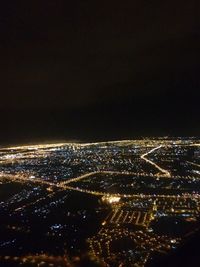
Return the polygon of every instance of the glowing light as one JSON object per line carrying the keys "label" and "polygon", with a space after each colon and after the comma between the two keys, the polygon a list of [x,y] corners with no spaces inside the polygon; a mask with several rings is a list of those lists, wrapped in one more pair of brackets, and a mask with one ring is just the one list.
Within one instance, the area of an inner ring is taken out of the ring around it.
{"label": "glowing light", "polygon": [[121,198],[116,196],[104,196],[102,199],[102,200],[111,204],[119,202]]}

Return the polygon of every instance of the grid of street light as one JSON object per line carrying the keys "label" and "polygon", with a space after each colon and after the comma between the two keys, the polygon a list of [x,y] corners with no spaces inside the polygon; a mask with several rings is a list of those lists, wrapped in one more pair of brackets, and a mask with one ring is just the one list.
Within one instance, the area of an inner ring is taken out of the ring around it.
{"label": "grid of street light", "polygon": [[3,219],[0,224],[1,239],[0,244],[0,263],[6,266],[28,266],[76,266],[86,257],[102,266],[128,266],[143,267],[153,262],[155,257],[160,257],[174,250],[190,235],[198,229],[198,221],[200,209],[200,141],[196,138],[148,138],[140,140],[129,140],[82,144],[78,143],[67,143],[9,147],[0,149],[0,185],[2,194],[0,196],[0,212]]}

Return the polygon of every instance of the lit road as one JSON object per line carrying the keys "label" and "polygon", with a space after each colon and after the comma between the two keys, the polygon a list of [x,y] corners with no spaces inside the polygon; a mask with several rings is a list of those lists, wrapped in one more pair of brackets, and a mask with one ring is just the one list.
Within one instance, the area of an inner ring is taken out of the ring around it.
{"label": "lit road", "polygon": [[[14,147],[0,150],[0,184],[17,187],[10,199],[0,203],[3,209],[22,221],[21,225],[12,220],[4,225],[5,230],[17,233],[16,239],[1,242],[0,249],[7,246],[17,247],[17,238],[19,234],[31,234],[38,230],[32,223],[33,216],[37,216],[37,220],[47,223],[47,227],[41,237],[61,242],[61,256],[52,256],[44,253],[42,249],[37,255],[28,254],[23,256],[1,255],[0,262],[6,262],[9,267],[12,263],[23,264],[33,264],[39,266],[73,266],[73,260],[80,260],[80,257],[70,257],[72,249],[75,256],[75,245],[80,243],[78,235],[79,231],[79,222],[76,226],[76,221],[83,220],[86,227],[90,230],[89,220],[92,218],[89,213],[92,209],[86,204],[94,199],[98,206],[92,206],[98,216],[105,213],[105,218],[101,222],[101,228],[93,236],[88,232],[87,245],[90,254],[106,263],[114,260],[118,266],[129,266],[128,262],[134,262],[134,266],[144,267],[153,252],[166,253],[172,249],[176,248],[181,240],[170,235],[159,235],[155,232],[157,222],[163,218],[182,218],[187,222],[195,223],[199,217],[200,205],[199,176],[197,167],[200,167],[198,160],[200,150],[193,140],[147,140],[135,141],[127,140],[108,143],[108,141],[96,147],[99,143],[78,144],[70,143]],[[129,241],[137,247],[121,254],[120,244],[124,245],[124,239]],[[52,225],[51,215],[55,216],[55,212],[61,212],[61,207],[64,213],[58,214],[58,219]],[[30,226],[25,225],[20,217],[30,216]],[[75,210],[67,209],[65,203],[71,202]],[[179,171],[179,165],[183,166],[183,171]],[[116,243],[120,250],[116,250]],[[78,201],[78,210],[75,206]],[[152,226],[152,220],[156,223]],[[74,239],[70,240],[72,234]],[[186,146],[196,146],[191,148]]]}
{"label": "lit road", "polygon": [[192,165],[200,168],[200,164],[194,163],[195,162],[185,161],[188,163]]}
{"label": "lit road", "polygon": [[164,146],[162,145],[159,146],[152,149],[146,153],[142,155],[141,154],[141,159],[145,160],[148,163],[152,165],[158,169],[162,174],[162,176],[168,177],[172,177],[171,176],[170,172],[162,168],[152,161],[147,158],[147,156],[154,152],[155,151],[161,148],[162,147]]}

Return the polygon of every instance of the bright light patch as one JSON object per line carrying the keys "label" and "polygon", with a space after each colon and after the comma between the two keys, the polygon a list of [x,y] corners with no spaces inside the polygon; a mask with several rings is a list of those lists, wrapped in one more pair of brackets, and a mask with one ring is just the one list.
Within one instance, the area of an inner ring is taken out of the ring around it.
{"label": "bright light patch", "polygon": [[119,202],[121,198],[116,196],[104,196],[102,199],[102,200],[111,204]]}

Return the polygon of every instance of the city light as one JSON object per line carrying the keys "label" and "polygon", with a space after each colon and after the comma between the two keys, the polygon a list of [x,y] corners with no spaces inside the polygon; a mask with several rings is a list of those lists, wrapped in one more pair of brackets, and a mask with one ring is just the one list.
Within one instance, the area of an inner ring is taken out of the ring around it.
{"label": "city light", "polygon": [[[184,241],[185,237],[195,231],[200,211],[200,141],[196,138],[171,139],[167,138],[145,139],[139,140],[129,140],[83,144],[69,143],[21,146],[0,149],[0,184],[5,190],[5,195],[0,196],[0,210],[6,219],[1,223],[5,240],[0,241],[0,265],[18,264],[22,266],[29,263],[35,266],[72,266],[81,260],[82,255],[79,246],[81,244],[90,257],[104,266],[112,267],[118,264],[122,266],[137,266],[144,267],[148,262],[153,260],[154,254],[163,255],[175,249]],[[27,251],[22,256],[21,251]]]}

